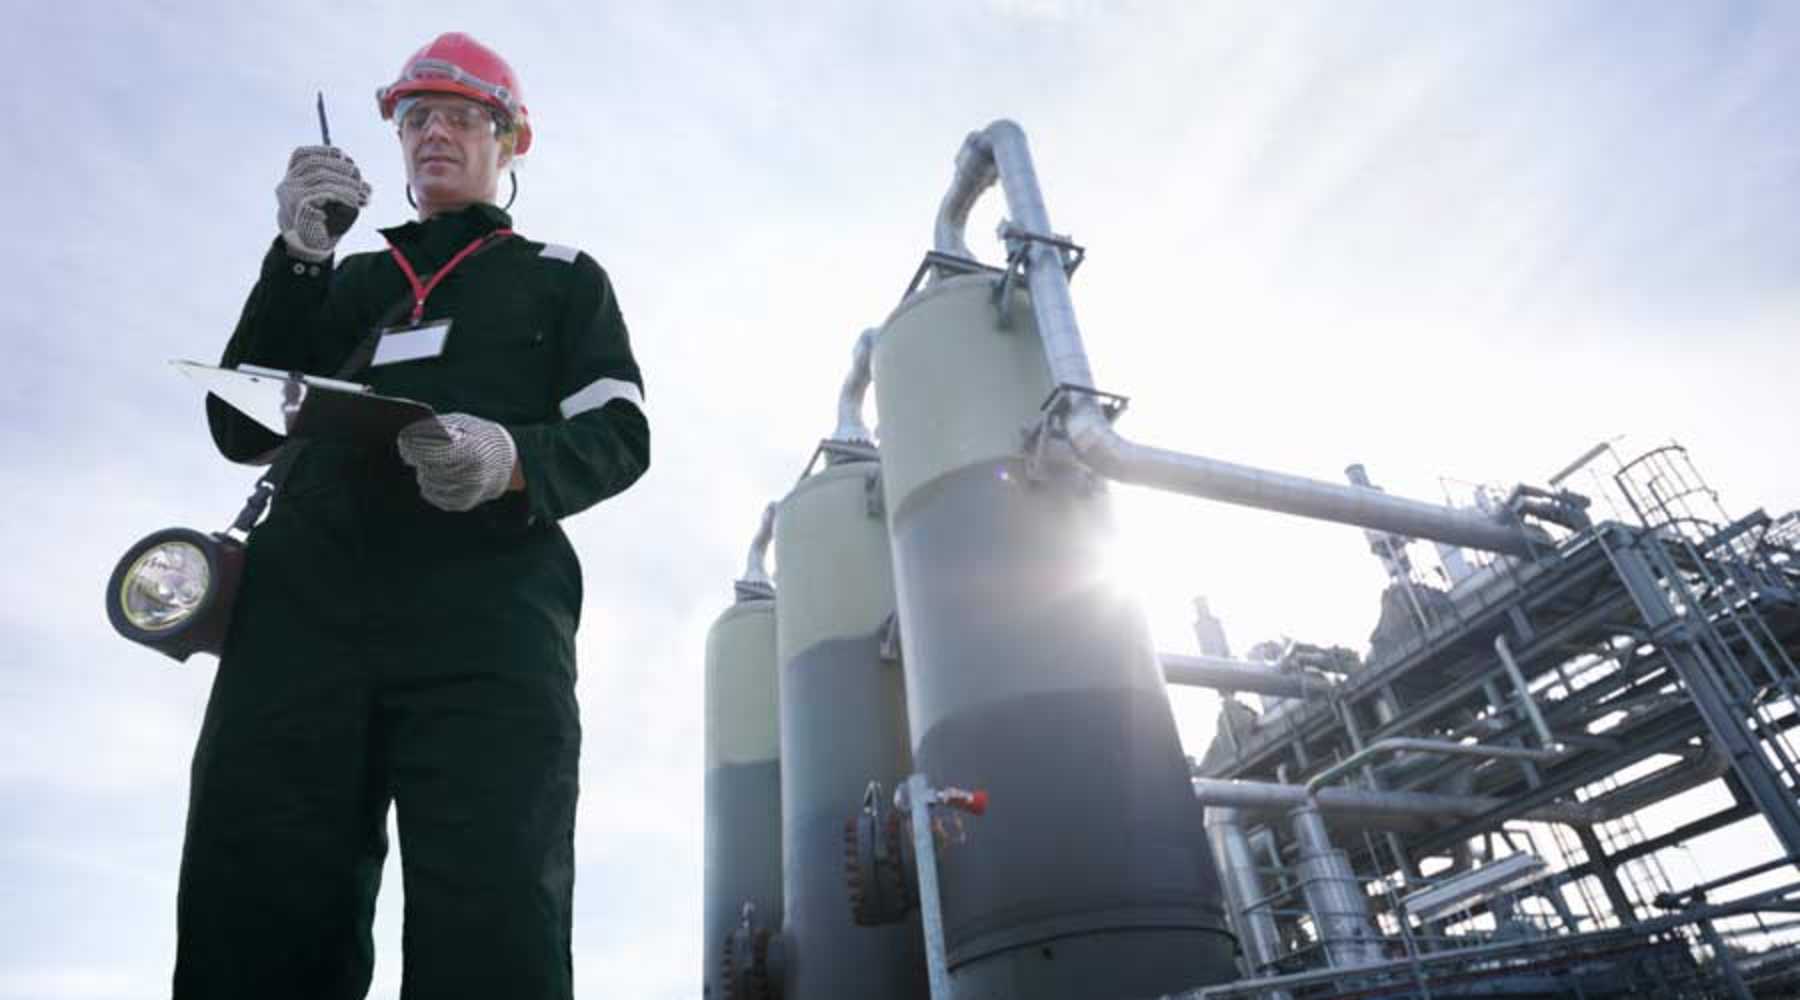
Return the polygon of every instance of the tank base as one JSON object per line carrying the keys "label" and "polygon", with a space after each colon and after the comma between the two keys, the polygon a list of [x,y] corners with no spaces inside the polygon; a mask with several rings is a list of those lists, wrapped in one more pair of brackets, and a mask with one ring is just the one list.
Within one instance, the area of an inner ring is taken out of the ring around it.
{"label": "tank base", "polygon": [[1228,934],[1207,931],[1137,929],[1114,932],[1100,932],[1042,942],[991,954],[953,970],[954,1000],[1148,1000],[1171,993],[1237,979],[1239,974],[1234,957],[1234,942]]}

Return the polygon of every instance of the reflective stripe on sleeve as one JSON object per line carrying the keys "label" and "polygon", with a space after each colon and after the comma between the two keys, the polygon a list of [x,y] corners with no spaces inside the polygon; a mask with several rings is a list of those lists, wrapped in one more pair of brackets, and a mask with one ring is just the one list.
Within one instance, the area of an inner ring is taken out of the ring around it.
{"label": "reflective stripe on sleeve", "polygon": [[563,400],[559,407],[564,419],[569,419],[581,413],[597,409],[614,400],[626,400],[643,412],[644,406],[641,392],[636,385],[628,381],[612,378],[600,378]]}
{"label": "reflective stripe on sleeve", "polygon": [[580,251],[576,247],[554,244],[545,244],[540,254],[541,257],[571,263],[575,260]]}

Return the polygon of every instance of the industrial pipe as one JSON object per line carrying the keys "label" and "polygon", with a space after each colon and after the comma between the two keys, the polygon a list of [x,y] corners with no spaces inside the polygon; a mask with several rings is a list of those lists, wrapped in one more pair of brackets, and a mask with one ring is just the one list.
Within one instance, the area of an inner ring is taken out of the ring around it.
{"label": "industrial pipe", "polygon": [[[1204,806],[1234,808],[1250,813],[1267,814],[1285,812],[1314,801],[1325,815],[1371,819],[1460,819],[1478,816],[1503,806],[1506,800],[1499,797],[1342,788],[1325,788],[1310,794],[1303,785],[1197,778],[1191,782],[1197,797]],[[1527,811],[1519,817],[1529,821],[1581,826],[1604,821],[1605,813],[1584,803],[1543,805]]]}
{"label": "industrial pipe", "polygon": [[758,531],[753,538],[746,561],[744,576],[735,583],[739,599],[773,596],[774,583],[768,573],[766,560],[768,548],[772,542],[777,505],[772,502],[765,507]]}
{"label": "industrial pipe", "polygon": [[1308,794],[1315,794],[1329,781],[1363,764],[1375,757],[1396,752],[1415,752],[1496,759],[1519,759],[1537,762],[1548,762],[1560,759],[1565,754],[1561,748],[1533,749],[1517,747],[1457,743],[1451,741],[1404,737],[1390,737],[1375,742],[1354,753],[1309,779],[1304,787]]}
{"label": "industrial pipe", "polygon": [[1261,694],[1286,698],[1327,697],[1336,687],[1333,683],[1305,675],[1279,673],[1262,664],[1215,656],[1159,653],[1158,658],[1168,683]]}
{"label": "industrial pipe", "polygon": [[1246,962],[1246,974],[1251,977],[1262,975],[1281,956],[1280,938],[1272,910],[1265,899],[1268,895],[1236,809],[1206,808],[1204,823],[1228,904],[1227,914]]}
{"label": "industrial pipe", "polygon": [[[1529,555],[1534,540],[1548,542],[1517,524],[1379,492],[1310,479],[1137,444],[1118,435],[1093,396],[1077,390],[1067,399],[1066,434],[1085,465],[1112,479],[1223,501],[1513,555]],[[997,180],[1001,183],[1013,225],[1013,239],[1024,253],[1032,307],[1054,384],[1090,391],[1095,385],[1072,305],[1062,248],[1043,241],[1054,238],[1024,132],[1015,122],[1002,119],[967,137],[958,155],[952,185],[942,202],[936,225],[937,250],[970,259],[963,233],[972,204]]]}
{"label": "industrial pipe", "polygon": [[871,379],[871,357],[878,330],[870,327],[860,335],[853,350],[852,365],[840,391],[837,427],[832,436],[835,441],[863,444],[873,444],[873,437],[862,416],[863,404]]}
{"label": "industrial pipe", "polygon": [[1305,902],[1312,915],[1314,932],[1330,966],[1347,967],[1377,964],[1384,959],[1381,939],[1370,919],[1368,898],[1344,851],[1334,848],[1322,813],[1314,803],[1296,809],[1289,815],[1298,851],[1297,863]]}
{"label": "industrial pipe", "polygon": [[1553,492],[1522,484],[1516,486],[1501,507],[1515,512],[1531,514],[1536,517],[1562,526],[1575,533],[1592,528],[1592,520],[1585,512],[1591,501],[1569,491]]}

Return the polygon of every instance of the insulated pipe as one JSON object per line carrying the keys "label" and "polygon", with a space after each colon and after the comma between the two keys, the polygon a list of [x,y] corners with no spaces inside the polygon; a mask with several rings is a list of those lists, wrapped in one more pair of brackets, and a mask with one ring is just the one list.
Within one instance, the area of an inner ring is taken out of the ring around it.
{"label": "insulated pipe", "polygon": [[1345,853],[1333,847],[1324,818],[1316,805],[1309,804],[1296,809],[1289,815],[1299,850],[1299,870],[1303,895],[1313,918],[1314,931],[1332,967],[1350,967],[1380,963],[1384,958],[1381,940],[1371,922],[1367,896]]}
{"label": "insulated pipe", "polygon": [[1237,810],[1226,808],[1208,808],[1205,812],[1205,827],[1228,903],[1227,916],[1238,938],[1247,976],[1256,977],[1275,964],[1280,955],[1280,939],[1264,885]]}
{"label": "insulated pipe", "polygon": [[873,444],[873,437],[862,416],[864,399],[871,380],[871,357],[878,328],[869,328],[860,335],[853,350],[852,366],[841,388],[838,406],[838,424],[831,438],[836,441],[864,444]]}
{"label": "insulated pipe", "polygon": [[739,599],[749,596],[773,596],[773,582],[767,571],[766,562],[767,551],[772,541],[777,504],[771,503],[765,507],[758,531],[753,538],[746,561],[744,576],[736,584]]}
{"label": "insulated pipe", "polygon": [[[941,203],[934,231],[934,247],[937,251],[970,260],[976,259],[964,238],[968,215],[982,194],[1000,178],[991,148],[983,151],[983,132],[971,132],[956,156],[953,180]],[[988,127],[990,131],[999,125],[998,121]]]}
{"label": "insulated pipe", "polygon": [[[1111,479],[1233,503],[1513,555],[1529,555],[1534,536],[1517,524],[1369,490],[1258,469],[1137,444],[1118,435],[1092,396],[1076,393],[1069,401],[1066,430],[1075,451],[1085,464]],[[1027,234],[1050,237],[1052,230],[1024,133],[1016,123],[1002,119],[967,137],[958,155],[952,185],[942,202],[935,230],[938,251],[971,258],[963,234],[970,209],[985,189],[1000,181],[1013,223]],[[1092,390],[1094,383],[1072,303],[1061,249],[1029,240],[1024,247],[1031,303],[1054,384]]]}
{"label": "insulated pipe", "polygon": [[1519,527],[1450,508],[1349,486],[1344,486],[1141,445],[1119,436],[1095,406],[1077,401],[1068,418],[1068,433],[1078,455],[1097,472],[1116,480],[1257,508],[1397,533],[1477,549],[1518,556],[1530,554],[1530,536]]}
{"label": "insulated pipe", "polygon": [[1311,677],[1277,673],[1265,665],[1221,657],[1160,653],[1158,657],[1166,679],[1169,683],[1292,698],[1325,697],[1336,688],[1332,683]]}
{"label": "insulated pipe", "polygon": [[[962,238],[969,210],[987,188],[1000,181],[1012,222],[1028,234],[1047,237],[1053,233],[1025,135],[1017,124],[1004,118],[967,137],[958,155],[952,186],[943,203],[937,227],[939,250],[973,258]],[[1026,246],[1027,281],[1053,381],[1091,389],[1094,383],[1076,322],[1061,250],[1038,242]],[[1077,400],[1078,408],[1097,410],[1090,399]]]}
{"label": "insulated pipe", "polygon": [[1404,737],[1391,737],[1380,740],[1363,748],[1309,779],[1304,789],[1310,794],[1315,794],[1331,780],[1359,766],[1375,757],[1390,753],[1411,751],[1415,752],[1497,759],[1519,759],[1545,763],[1560,759],[1565,755],[1562,749],[1532,749],[1516,747],[1458,743],[1449,741]]}
{"label": "insulated pipe", "polygon": [[[1478,816],[1505,805],[1506,800],[1499,797],[1342,788],[1324,788],[1311,795],[1302,785],[1198,778],[1191,782],[1197,798],[1204,806],[1237,808],[1247,813],[1264,814],[1284,812],[1313,801],[1324,814],[1362,820],[1460,819]],[[1585,803],[1544,805],[1524,812],[1519,818],[1530,821],[1582,826],[1604,821],[1607,814]]]}

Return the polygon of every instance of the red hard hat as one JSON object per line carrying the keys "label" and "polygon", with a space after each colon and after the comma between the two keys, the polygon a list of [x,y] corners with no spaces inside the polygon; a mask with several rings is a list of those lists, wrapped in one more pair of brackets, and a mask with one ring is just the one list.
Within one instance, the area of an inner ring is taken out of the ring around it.
{"label": "red hard hat", "polygon": [[516,75],[508,64],[495,52],[464,33],[450,32],[441,35],[412,55],[403,66],[395,82],[376,91],[383,120],[392,120],[397,103],[403,98],[430,93],[451,94],[466,97],[484,104],[503,114],[510,125],[519,131],[514,154],[524,155],[531,145],[532,131]]}

